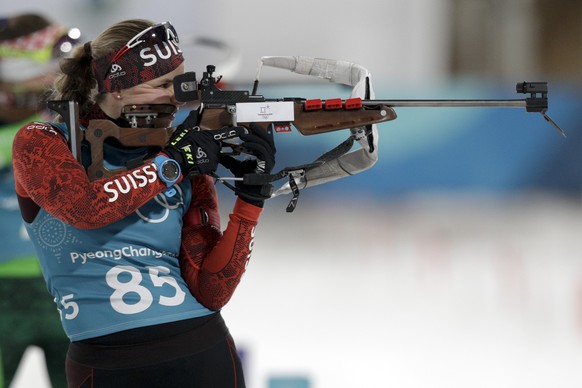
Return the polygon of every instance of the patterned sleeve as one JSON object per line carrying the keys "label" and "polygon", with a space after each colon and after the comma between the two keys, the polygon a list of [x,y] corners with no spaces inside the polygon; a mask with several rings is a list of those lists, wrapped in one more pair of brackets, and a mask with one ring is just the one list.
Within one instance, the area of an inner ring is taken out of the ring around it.
{"label": "patterned sleeve", "polygon": [[141,167],[91,182],[84,169],[75,159],[71,153],[63,136],[51,126],[43,123],[31,123],[21,128],[14,139],[13,148],[13,163],[17,195],[22,198],[33,201],[37,205],[56,217],[73,226],[82,229],[98,228],[112,223],[132,213],[165,189],[165,184],[158,179],[156,169],[152,162]]}
{"label": "patterned sleeve", "polygon": [[230,300],[244,273],[252,252],[255,229],[262,210],[237,198],[233,211],[229,216],[229,221],[224,233],[221,233],[216,191],[211,178],[207,177],[198,177],[192,181],[193,192],[192,202],[184,221],[180,259],[182,274],[188,285],[191,292],[200,303],[213,310],[219,310]]}

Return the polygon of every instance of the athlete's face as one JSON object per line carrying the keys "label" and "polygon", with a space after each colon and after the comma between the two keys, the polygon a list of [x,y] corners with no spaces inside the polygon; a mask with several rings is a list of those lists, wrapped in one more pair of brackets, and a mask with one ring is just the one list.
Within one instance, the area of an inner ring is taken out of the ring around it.
{"label": "athlete's face", "polygon": [[[103,111],[109,116],[113,118],[120,118],[123,106],[134,105],[142,105],[169,104],[178,107],[185,104],[176,100],[174,92],[173,83],[174,77],[184,73],[184,65],[182,64],[174,70],[162,76],[124,90],[117,92],[107,93],[105,100],[100,105]],[[161,126],[169,126],[175,117],[169,116],[166,124]]]}
{"label": "athlete's face", "polygon": [[121,91],[122,100],[121,101],[122,105],[126,105],[157,104],[170,104],[178,106],[183,105],[176,100],[174,95],[173,82],[174,77],[184,73],[184,65],[182,64],[175,69],[175,70],[160,77],[143,83]]}

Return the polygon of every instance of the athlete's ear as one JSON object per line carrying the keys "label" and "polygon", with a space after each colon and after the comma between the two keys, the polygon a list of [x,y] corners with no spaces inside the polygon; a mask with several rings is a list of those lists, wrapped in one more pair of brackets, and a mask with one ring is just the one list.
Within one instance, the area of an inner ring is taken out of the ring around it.
{"label": "athlete's ear", "polygon": [[122,110],[125,103],[124,100],[124,96],[121,90],[117,90],[119,91],[115,91],[101,94],[101,98],[97,101],[102,111],[110,117],[115,119],[121,117]]}

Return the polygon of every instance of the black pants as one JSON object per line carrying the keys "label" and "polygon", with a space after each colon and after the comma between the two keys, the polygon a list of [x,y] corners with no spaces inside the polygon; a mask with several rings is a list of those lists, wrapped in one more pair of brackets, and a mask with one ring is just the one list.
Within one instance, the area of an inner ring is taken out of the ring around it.
{"label": "black pants", "polygon": [[71,343],[67,357],[66,368],[69,388],[113,388],[150,387],[161,388],[165,387],[204,388],[245,388],[242,366],[234,342],[219,313],[211,316],[133,330],[86,341]]}

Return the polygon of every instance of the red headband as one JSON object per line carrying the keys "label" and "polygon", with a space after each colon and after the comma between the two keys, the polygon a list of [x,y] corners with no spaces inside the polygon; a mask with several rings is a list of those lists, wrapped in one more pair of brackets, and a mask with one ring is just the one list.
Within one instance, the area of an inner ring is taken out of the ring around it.
{"label": "red headband", "polygon": [[111,92],[126,89],[159,77],[176,69],[184,60],[182,52],[177,45],[179,40],[175,31],[169,22],[165,22],[146,29],[135,36],[124,46],[118,51],[97,59],[92,64],[93,73],[97,80],[100,93]]}

